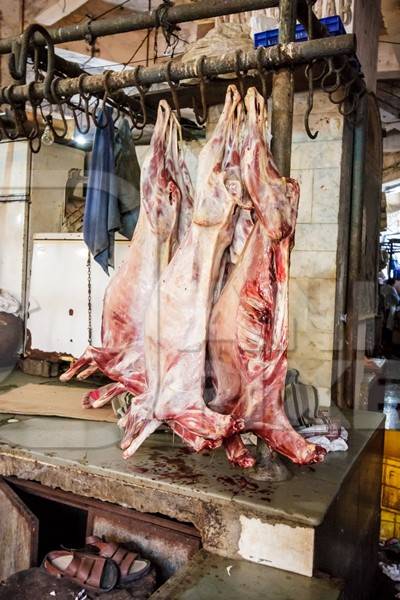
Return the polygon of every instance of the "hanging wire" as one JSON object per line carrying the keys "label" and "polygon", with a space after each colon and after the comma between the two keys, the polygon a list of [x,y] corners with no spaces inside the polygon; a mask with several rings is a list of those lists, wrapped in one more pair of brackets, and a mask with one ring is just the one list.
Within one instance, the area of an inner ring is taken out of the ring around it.
{"label": "hanging wire", "polygon": [[132,64],[133,60],[145,43],[149,37],[152,30],[148,30],[148,32],[129,59],[126,62],[122,63],[123,65],[122,71],[124,71],[129,64]]}

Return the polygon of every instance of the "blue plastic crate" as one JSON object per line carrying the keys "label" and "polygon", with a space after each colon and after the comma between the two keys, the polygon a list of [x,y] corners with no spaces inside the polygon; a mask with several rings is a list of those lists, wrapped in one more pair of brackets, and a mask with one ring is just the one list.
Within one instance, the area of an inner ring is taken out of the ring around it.
{"label": "blue plastic crate", "polygon": [[[278,44],[279,38],[279,30],[277,29],[256,33],[254,36],[254,42],[255,48],[260,46],[269,47]],[[331,36],[335,36],[345,34],[346,32],[340,16],[337,15],[320,19],[320,23],[326,27]],[[297,23],[295,33],[295,41],[305,41],[308,39],[308,35],[303,25]]]}

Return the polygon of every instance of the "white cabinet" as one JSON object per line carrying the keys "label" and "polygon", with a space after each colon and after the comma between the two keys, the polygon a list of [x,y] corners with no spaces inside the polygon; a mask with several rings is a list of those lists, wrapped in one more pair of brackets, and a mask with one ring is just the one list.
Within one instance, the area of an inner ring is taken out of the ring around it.
{"label": "white cabinet", "polygon": [[[66,354],[77,357],[83,352],[88,344],[88,251],[81,234],[41,234],[34,237],[27,327],[31,338],[31,348],[42,352]],[[91,266],[92,341],[93,345],[100,345],[101,320],[104,291],[110,279],[92,257]],[[127,254],[129,242],[118,238],[115,244],[115,261],[117,268]]]}

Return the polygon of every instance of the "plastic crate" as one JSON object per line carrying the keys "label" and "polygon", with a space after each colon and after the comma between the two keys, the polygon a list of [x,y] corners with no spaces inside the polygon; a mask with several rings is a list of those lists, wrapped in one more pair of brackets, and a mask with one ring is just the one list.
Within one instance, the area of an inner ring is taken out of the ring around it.
{"label": "plastic crate", "polygon": [[[255,48],[260,46],[269,47],[278,44],[279,36],[279,30],[277,29],[256,33],[254,36],[254,42]],[[331,36],[335,36],[345,34],[346,32],[340,16],[337,15],[320,19],[320,23],[326,27]],[[295,38],[296,42],[308,40],[308,35],[303,25],[296,24]]]}

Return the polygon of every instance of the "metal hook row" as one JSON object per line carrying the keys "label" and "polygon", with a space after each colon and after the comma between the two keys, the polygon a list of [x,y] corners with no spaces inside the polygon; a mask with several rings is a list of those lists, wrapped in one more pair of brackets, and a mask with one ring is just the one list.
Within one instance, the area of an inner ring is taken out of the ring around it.
{"label": "metal hook row", "polygon": [[[329,57],[319,60],[315,60],[305,66],[305,75],[308,82],[308,90],[307,107],[304,118],[304,123],[307,134],[311,139],[316,139],[318,132],[313,133],[309,125],[309,120],[314,104],[314,84],[318,82],[322,91],[328,94],[330,101],[338,106],[339,113],[344,117],[354,121],[354,116],[357,112],[357,107],[362,96],[366,93],[366,89],[363,77],[359,72],[358,66],[353,57],[341,57],[340,60]],[[348,78],[349,66],[353,74]],[[317,66],[319,67],[319,72],[314,72]]]}

